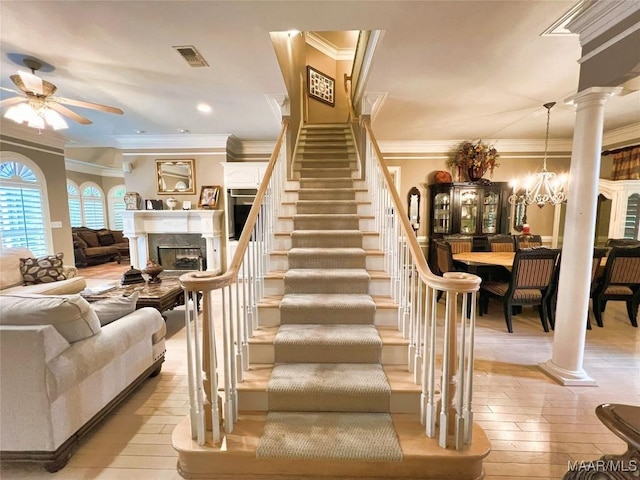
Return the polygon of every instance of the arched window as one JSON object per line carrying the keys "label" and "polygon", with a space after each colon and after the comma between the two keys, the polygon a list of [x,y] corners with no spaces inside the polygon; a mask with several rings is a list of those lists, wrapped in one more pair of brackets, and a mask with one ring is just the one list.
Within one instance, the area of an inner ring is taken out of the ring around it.
{"label": "arched window", "polygon": [[98,185],[89,182],[82,185],[80,189],[81,193],[81,197],[83,221],[83,226],[94,229],[98,229],[105,228],[105,211],[104,196],[102,191]]}
{"label": "arched window", "polygon": [[122,212],[126,210],[126,206],[124,202],[124,196],[126,192],[126,189],[124,185],[116,185],[109,191],[107,201],[108,201],[109,223],[109,227],[113,230],[123,230],[123,223]]}
{"label": "arched window", "polygon": [[72,181],[67,179],[68,209],[69,207],[70,222],[72,227],[79,227],[83,225],[82,214],[81,200],[78,186]]}
{"label": "arched window", "polygon": [[0,234],[1,248],[24,247],[29,248],[34,255],[43,255],[47,253],[50,240],[48,231],[45,227],[48,222],[48,207],[46,203],[44,179],[40,171],[34,172],[37,166],[26,157],[22,160],[13,159],[5,160],[9,155],[4,154],[0,163]]}

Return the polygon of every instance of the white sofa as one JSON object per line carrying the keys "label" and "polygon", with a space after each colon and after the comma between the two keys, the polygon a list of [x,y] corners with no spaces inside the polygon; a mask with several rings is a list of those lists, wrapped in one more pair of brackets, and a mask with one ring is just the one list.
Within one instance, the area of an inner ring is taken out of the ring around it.
{"label": "white sofa", "polygon": [[67,279],[49,283],[41,283],[30,285],[24,285],[23,278],[20,268],[20,258],[34,258],[33,253],[27,248],[11,248],[0,251],[0,294],[13,293],[25,293],[48,294],[52,295],[59,294],[70,294],[77,293],[86,288],[86,282],[84,278],[77,275],[77,269],[73,266],[64,266],[63,272]]}
{"label": "white sofa", "polygon": [[53,472],[64,467],[79,439],[86,433],[146,378],[158,374],[164,360],[166,327],[162,316],[154,308],[141,308],[103,326],[96,313],[100,308],[94,308],[79,295],[40,296],[35,294],[1,294],[0,300],[0,459],[7,462],[16,461],[42,462],[48,471]]}

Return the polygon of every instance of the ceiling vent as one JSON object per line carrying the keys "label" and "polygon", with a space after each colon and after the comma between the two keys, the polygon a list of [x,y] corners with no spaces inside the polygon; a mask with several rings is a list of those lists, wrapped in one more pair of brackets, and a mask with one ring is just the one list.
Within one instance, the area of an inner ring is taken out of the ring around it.
{"label": "ceiling vent", "polygon": [[189,46],[172,46],[185,60],[191,67],[208,67],[208,64],[196,49],[194,46],[187,45]]}

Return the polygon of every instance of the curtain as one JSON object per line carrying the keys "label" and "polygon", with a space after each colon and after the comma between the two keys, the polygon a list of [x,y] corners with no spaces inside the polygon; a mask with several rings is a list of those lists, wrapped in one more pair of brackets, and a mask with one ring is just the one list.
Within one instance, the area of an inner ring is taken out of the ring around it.
{"label": "curtain", "polygon": [[640,146],[636,146],[630,149],[618,152],[613,154],[613,159],[612,180],[636,180],[640,179]]}

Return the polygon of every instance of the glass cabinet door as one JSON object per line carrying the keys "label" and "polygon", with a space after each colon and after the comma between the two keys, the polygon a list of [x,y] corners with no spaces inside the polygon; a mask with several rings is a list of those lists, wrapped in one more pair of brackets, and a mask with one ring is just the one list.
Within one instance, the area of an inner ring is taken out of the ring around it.
{"label": "glass cabinet door", "polygon": [[463,190],[460,194],[461,213],[460,222],[460,227],[461,233],[468,234],[475,234],[477,229],[478,218],[478,192],[475,190]]}
{"label": "glass cabinet door", "polygon": [[434,220],[433,233],[440,233],[447,234],[451,233],[451,210],[450,193],[439,193],[434,196],[433,208],[434,208],[433,216]]}
{"label": "glass cabinet door", "polygon": [[483,204],[482,233],[487,234],[493,234],[497,233],[497,222],[499,203],[499,194],[496,192],[486,192],[483,199]]}

